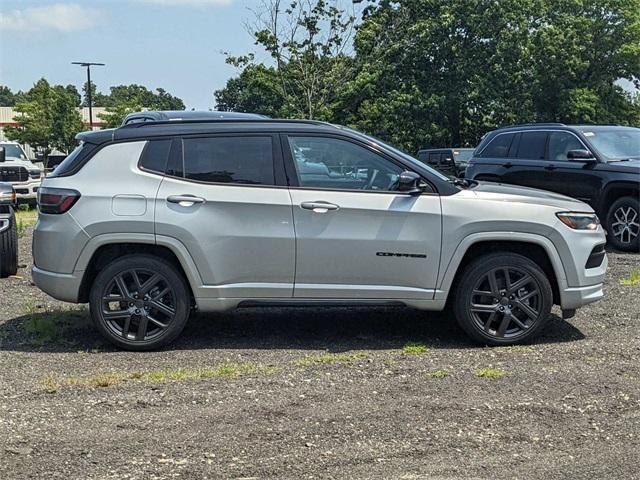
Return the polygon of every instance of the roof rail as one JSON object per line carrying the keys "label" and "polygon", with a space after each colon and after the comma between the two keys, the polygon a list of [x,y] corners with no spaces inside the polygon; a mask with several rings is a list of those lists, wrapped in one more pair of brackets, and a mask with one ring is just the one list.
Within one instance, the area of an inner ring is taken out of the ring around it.
{"label": "roof rail", "polygon": [[209,124],[232,123],[256,123],[260,124],[269,123],[295,123],[315,125],[330,125],[329,123],[315,120],[293,119],[272,119],[266,118],[262,119],[246,118],[237,118],[233,119],[227,118],[220,118],[216,119],[198,119],[162,120],[153,120],[142,122],[132,123],[120,126],[119,129],[141,128],[145,127],[166,125],[187,124]]}
{"label": "roof rail", "polygon": [[566,124],[557,122],[529,122],[531,123],[526,123],[510,125],[500,127],[500,129],[505,128],[523,127],[528,126],[566,126]]}

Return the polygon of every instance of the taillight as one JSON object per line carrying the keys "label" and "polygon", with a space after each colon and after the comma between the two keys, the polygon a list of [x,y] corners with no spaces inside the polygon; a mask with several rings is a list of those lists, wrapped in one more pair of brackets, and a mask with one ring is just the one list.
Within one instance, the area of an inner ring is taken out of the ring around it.
{"label": "taillight", "polygon": [[41,213],[48,214],[62,214],[68,211],[77,201],[81,195],[78,191],[71,189],[40,187],[38,191],[38,206]]}

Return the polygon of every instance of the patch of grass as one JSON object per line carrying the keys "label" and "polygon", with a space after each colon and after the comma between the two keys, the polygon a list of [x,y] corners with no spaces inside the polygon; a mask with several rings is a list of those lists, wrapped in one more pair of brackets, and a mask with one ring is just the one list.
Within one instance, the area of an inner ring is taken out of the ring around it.
{"label": "patch of grass", "polygon": [[33,343],[40,345],[59,342],[67,338],[71,337],[71,332],[86,327],[86,308],[84,307],[69,309],[41,307],[31,304],[27,304],[25,310],[29,317],[24,321],[23,328],[26,334],[30,336]]}
{"label": "patch of grass", "polygon": [[422,343],[416,342],[408,342],[403,346],[402,351],[405,354],[421,354],[426,352],[430,349],[428,346]]}
{"label": "patch of grass", "polygon": [[625,278],[620,281],[621,285],[626,286],[633,286],[640,285],[640,270],[633,270],[627,278]]}
{"label": "patch of grass", "polygon": [[59,387],[59,384],[57,380],[54,376],[50,375],[47,376],[40,380],[40,384],[44,387],[46,392],[51,394],[56,393]]}
{"label": "patch of grass", "polygon": [[357,352],[355,353],[338,353],[340,354],[329,353],[311,356],[306,356],[295,361],[295,365],[299,367],[304,368],[316,365],[327,364],[349,364],[359,360],[366,359],[369,355],[364,352]]}
{"label": "patch of grass", "polygon": [[475,369],[475,376],[481,378],[497,379],[503,377],[507,374],[504,370],[497,368],[484,368],[480,369]]}
{"label": "patch of grass", "polygon": [[446,369],[440,369],[429,373],[429,377],[438,379],[442,379],[447,377],[448,375],[449,377],[449,371]]}
{"label": "patch of grass", "polygon": [[128,381],[142,381],[148,383],[165,383],[169,382],[211,378],[236,378],[244,376],[271,375],[279,371],[276,367],[247,363],[227,363],[216,367],[197,369],[164,369],[148,371],[102,373],[85,377],[71,377],[59,379],[49,376],[42,379],[41,383],[49,393],[55,393],[60,386],[86,386],[95,388],[108,387]]}
{"label": "patch of grass", "polygon": [[38,217],[38,213],[37,209],[30,209],[28,205],[21,205],[15,210],[16,218],[16,223],[18,236],[21,237],[23,236],[27,227],[33,225],[37,222]]}

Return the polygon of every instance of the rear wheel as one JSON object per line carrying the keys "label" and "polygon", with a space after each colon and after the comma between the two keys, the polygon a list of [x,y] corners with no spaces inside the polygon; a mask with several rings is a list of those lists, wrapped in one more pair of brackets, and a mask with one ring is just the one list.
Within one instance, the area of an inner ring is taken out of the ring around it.
{"label": "rear wheel", "polygon": [[179,336],[187,322],[190,311],[190,298],[186,282],[174,266],[159,258],[147,255],[128,255],[115,260],[100,272],[93,283],[90,294],[90,306],[91,316],[97,328],[104,337],[112,343],[127,350],[149,350],[158,348],[171,342]]}
{"label": "rear wheel", "polygon": [[492,346],[516,344],[530,340],[541,331],[548,319],[553,302],[553,296],[550,283],[544,272],[531,260],[518,254],[506,253],[484,255],[468,265],[462,273],[455,294],[454,309],[458,323],[472,339],[479,343]]}
{"label": "rear wheel", "polygon": [[640,203],[638,199],[631,196],[620,198],[612,204],[607,214],[606,223],[609,243],[615,248],[619,250],[636,252],[640,251]]}
{"label": "rear wheel", "polygon": [[[15,214],[14,212],[8,220],[9,224],[8,228],[0,233],[0,278],[5,278],[12,275],[16,275],[18,267],[18,242],[17,227]],[[4,223],[0,223],[1,228]]]}

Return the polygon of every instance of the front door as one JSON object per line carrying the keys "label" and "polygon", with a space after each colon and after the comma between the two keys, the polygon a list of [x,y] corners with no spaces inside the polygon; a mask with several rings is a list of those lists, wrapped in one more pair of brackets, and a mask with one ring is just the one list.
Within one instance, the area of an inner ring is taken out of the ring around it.
{"label": "front door", "polygon": [[294,297],[302,298],[361,299],[432,299],[436,285],[441,244],[441,209],[439,196],[434,192],[413,196],[394,191],[396,180],[404,168],[383,154],[350,139],[325,136],[306,135],[289,135],[285,143],[286,157],[295,171],[290,190],[296,234],[296,273]]}
{"label": "front door", "polygon": [[279,137],[270,135],[215,135],[177,140],[178,152],[172,152],[167,171],[158,191],[156,203],[156,235],[178,240],[188,251],[195,263],[204,285],[199,294],[204,297],[229,298],[292,297],[295,262],[295,243],[290,196],[286,186],[275,186],[274,159],[280,156]]}

